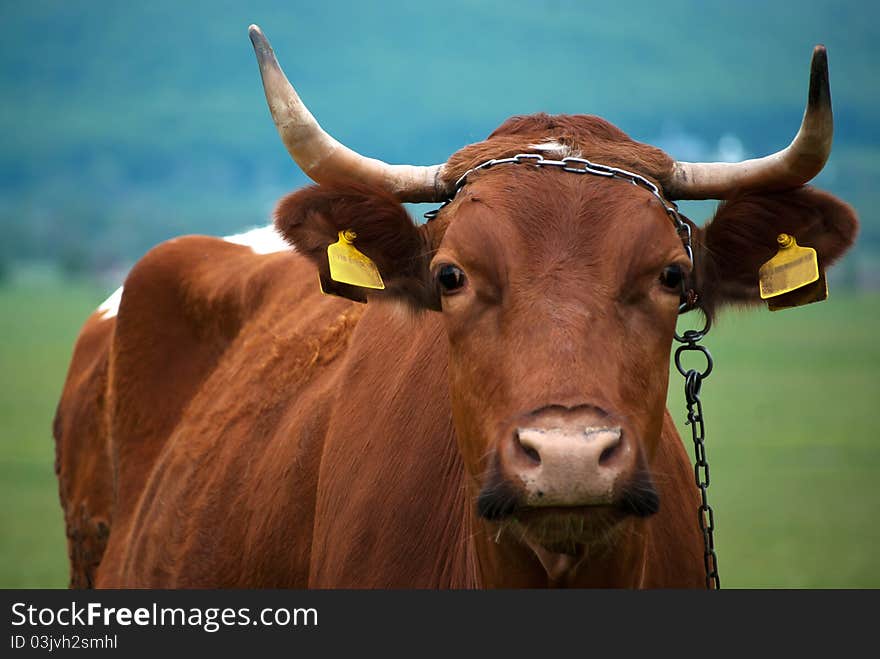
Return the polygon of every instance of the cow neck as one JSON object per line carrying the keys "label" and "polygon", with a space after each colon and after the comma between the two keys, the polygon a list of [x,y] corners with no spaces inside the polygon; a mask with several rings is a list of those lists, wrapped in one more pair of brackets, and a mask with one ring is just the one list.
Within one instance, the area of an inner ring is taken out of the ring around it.
{"label": "cow neck", "polygon": [[538,588],[547,586],[547,577],[543,567],[535,555],[528,547],[509,538],[501,538],[496,542],[497,530],[477,516],[473,505],[474,497],[466,497],[468,503],[464,511],[466,523],[463,525],[468,544],[468,567],[469,587],[480,588]]}

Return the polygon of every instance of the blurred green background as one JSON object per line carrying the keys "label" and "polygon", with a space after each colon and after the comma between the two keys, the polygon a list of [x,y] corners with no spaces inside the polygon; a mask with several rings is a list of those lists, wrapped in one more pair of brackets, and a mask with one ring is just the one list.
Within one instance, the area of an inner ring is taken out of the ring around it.
{"label": "blurred green background", "polygon": [[[438,163],[464,144],[481,139],[509,115],[541,111],[597,114],[682,160],[743,159],[778,150],[790,141],[803,113],[811,48],[818,42],[828,46],[836,123],[834,152],[816,183],[856,206],[863,224],[857,246],[829,276],[832,294],[828,303],[772,314],[764,310],[728,312],[707,339],[717,366],[703,389],[722,585],[760,587],[879,587],[880,569],[874,559],[878,542],[880,447],[875,416],[880,394],[880,163],[880,5],[872,2],[595,2],[571,0],[487,2],[448,0],[438,7],[409,2],[154,2],[141,5],[113,2],[0,2],[4,38],[0,42],[0,364],[0,497],[0,587],[63,587],[67,584],[66,546],[53,469],[52,419],[78,328],[142,253],[163,239],[186,233],[226,234],[265,223],[277,198],[306,182],[281,146],[268,115],[246,29],[252,21],[264,27],[287,73],[322,124],[339,139],[361,152],[395,162]],[[672,374],[668,404],[676,420],[685,417],[680,376]],[[711,202],[683,205],[698,222],[712,214]]]}

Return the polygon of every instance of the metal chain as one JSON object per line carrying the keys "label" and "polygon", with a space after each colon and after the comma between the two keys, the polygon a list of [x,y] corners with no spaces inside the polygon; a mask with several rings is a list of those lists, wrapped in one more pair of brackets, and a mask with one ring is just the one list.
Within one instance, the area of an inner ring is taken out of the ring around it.
{"label": "metal chain", "polygon": [[[708,320],[702,330],[686,330],[681,338],[676,332],[675,338],[683,344],[676,349],[674,361],[676,368],[685,380],[685,395],[687,410],[687,420],[686,424],[690,426],[695,456],[694,474],[696,484],[700,492],[701,500],[698,510],[698,519],[704,542],[704,563],[707,588],[720,589],[720,580],[718,570],[718,562],[714,544],[714,531],[715,527],[713,508],[708,504],[707,492],[710,482],[709,466],[705,446],[705,424],[700,394],[703,380],[707,378],[713,369],[713,361],[707,348],[698,344],[708,331],[710,324]],[[695,369],[685,369],[682,363],[682,355],[686,352],[700,352],[706,358],[706,368],[702,371]]]}
{"label": "metal chain", "polygon": [[[713,366],[712,358],[707,348],[698,344],[709,331],[710,322],[707,316],[704,327],[700,330],[686,330],[682,337],[674,331],[674,339],[682,344],[675,351],[675,365],[685,380],[685,395],[687,410],[687,425],[691,426],[695,455],[695,481],[701,496],[701,503],[698,509],[698,519],[704,542],[704,562],[707,588],[720,588],[716,554],[714,546],[714,513],[706,498],[709,485],[709,468],[705,448],[705,428],[701,401],[699,396],[703,380],[711,373]],[[694,261],[691,226],[681,218],[676,205],[664,199],[657,185],[641,175],[622,169],[592,162],[583,158],[569,157],[559,160],[547,159],[539,154],[519,154],[512,157],[488,160],[467,171],[458,179],[450,196],[440,207],[428,212],[423,216],[429,221],[437,217],[438,213],[451,202],[473,173],[504,164],[528,164],[539,167],[554,167],[570,173],[595,175],[625,180],[652,193],[661,203],[672,222],[692,265]],[[680,360],[683,352],[701,352],[707,361],[706,370],[684,369]],[[694,291],[683,291],[679,314],[699,307]]]}
{"label": "metal chain", "polygon": [[468,181],[469,176],[475,172],[506,164],[529,164],[539,167],[555,167],[567,172],[578,174],[588,174],[626,180],[649,191],[660,201],[673,223],[680,237],[688,257],[693,265],[693,252],[691,244],[691,226],[682,220],[674,203],[665,201],[657,185],[641,175],[622,169],[592,162],[584,158],[568,157],[559,160],[547,159],[539,154],[519,154],[512,157],[488,160],[467,171],[457,180],[449,198],[439,207],[423,215],[428,220],[434,219],[443,208],[451,202],[460,190]]}

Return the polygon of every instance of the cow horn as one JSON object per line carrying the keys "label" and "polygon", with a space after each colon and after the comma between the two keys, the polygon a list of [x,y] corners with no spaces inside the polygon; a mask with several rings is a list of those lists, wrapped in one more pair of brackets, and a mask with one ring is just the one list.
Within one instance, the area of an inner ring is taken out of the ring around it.
{"label": "cow horn", "polygon": [[424,166],[402,165],[391,165],[379,160],[362,156],[339,142],[324,131],[303,103],[283,72],[267,39],[257,25],[250,25],[249,34],[258,61],[268,106],[285,147],[296,162],[311,179],[318,183],[331,181],[354,180],[380,187],[392,193],[401,201],[410,202],[443,201],[449,196],[442,178],[443,165]]}
{"label": "cow horn", "polygon": [[794,188],[805,184],[822,170],[830,154],[833,134],[833,121],[826,49],[819,44],[813,51],[808,99],[800,130],[788,147],[774,154],[737,163],[699,163],[675,162],[671,183],[664,186],[668,195],[674,199],[725,199],[735,190],[752,189],[777,190]]}

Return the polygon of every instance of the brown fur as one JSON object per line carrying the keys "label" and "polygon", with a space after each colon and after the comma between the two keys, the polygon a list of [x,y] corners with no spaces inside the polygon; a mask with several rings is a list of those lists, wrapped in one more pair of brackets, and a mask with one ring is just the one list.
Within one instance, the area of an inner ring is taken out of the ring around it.
{"label": "brown fur", "polygon": [[64,390],[73,394],[63,397],[56,414],[53,428],[56,441],[55,470],[59,480],[59,495],[63,503],[70,564],[70,588],[88,588],[94,586],[96,573],[104,552],[110,531],[114,508],[113,469],[110,460],[108,438],[108,413],[106,400],[108,383],[108,360],[114,325],[114,320],[99,320],[93,317],[84,326],[74,352]]}
{"label": "brown fur", "polygon": [[[656,198],[626,182],[509,165],[479,173],[433,223],[416,227],[398,202],[382,192],[350,183],[306,188],[280,201],[275,222],[299,252],[259,256],[242,247],[199,236],[172,241],[153,250],[131,271],[116,321],[90,320],[79,340],[56,420],[59,482],[71,546],[72,585],[114,587],[506,587],[539,586],[695,587],[705,583],[691,464],[665,408],[669,354],[679,298],[659,284],[658,275],[669,262],[688,267],[679,239]],[[646,473],[632,475],[621,497],[651,478],[659,495],[660,511],[650,518],[623,514],[618,510],[530,512],[513,521],[491,522],[477,516],[475,501],[518,417],[549,406],[580,406],[603,408],[624,430]],[[694,277],[710,312],[724,303],[754,299],[754,275],[783,229],[816,249],[827,266],[851,244],[857,224],[850,208],[826,193],[801,189],[780,193],[739,195],[720,208],[713,223],[696,234],[698,270]],[[483,143],[466,147],[450,159],[449,175],[454,177],[483,160],[529,150],[529,144],[557,140],[601,163],[626,167],[662,182],[671,170],[671,160],[657,149],[636,143],[599,118],[534,116],[510,119]],[[366,306],[319,295],[315,270],[326,274],[325,248],[346,228],[357,231],[356,246],[376,262],[388,286]],[[442,297],[432,274],[441,263],[455,263],[467,273],[468,286],[455,296]],[[401,309],[439,310],[443,313],[401,313]]]}

